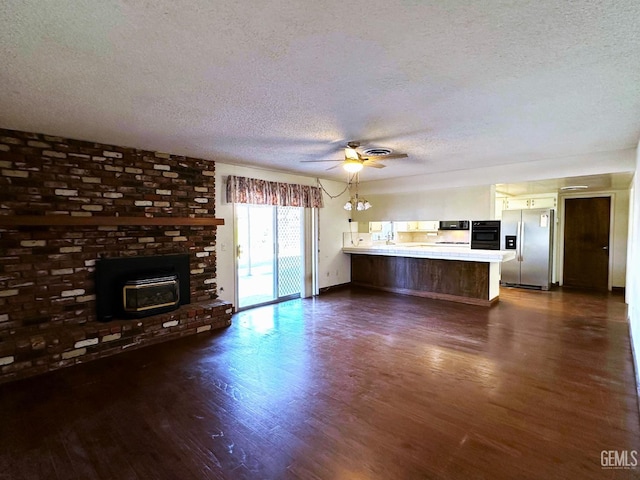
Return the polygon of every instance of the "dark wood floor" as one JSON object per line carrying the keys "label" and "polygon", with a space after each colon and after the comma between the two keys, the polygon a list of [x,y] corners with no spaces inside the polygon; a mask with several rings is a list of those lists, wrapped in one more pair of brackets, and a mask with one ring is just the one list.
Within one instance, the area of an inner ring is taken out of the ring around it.
{"label": "dark wood floor", "polygon": [[500,303],[493,309],[361,290],[332,292],[315,299],[298,300],[251,310],[234,316],[234,325],[221,333],[181,339],[0,387],[0,479],[406,479],[639,478],[640,469],[608,470],[601,467],[601,450],[640,450],[639,416],[623,297],[564,291],[542,292],[502,288]]}

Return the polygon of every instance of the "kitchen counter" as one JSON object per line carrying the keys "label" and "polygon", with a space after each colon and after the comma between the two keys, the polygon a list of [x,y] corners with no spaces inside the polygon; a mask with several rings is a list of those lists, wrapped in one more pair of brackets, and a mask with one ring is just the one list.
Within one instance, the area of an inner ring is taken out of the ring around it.
{"label": "kitchen counter", "polygon": [[354,246],[343,248],[343,253],[351,255],[351,266],[352,284],[364,287],[411,295],[485,306],[490,306],[499,300],[500,276],[500,263],[513,260],[516,254],[511,251],[481,250],[472,250],[468,245],[443,245],[419,243],[413,244]]}
{"label": "kitchen counter", "polygon": [[412,244],[401,244],[361,246],[344,247],[342,252],[352,254],[382,255],[389,256],[396,256],[416,258],[427,258],[449,260],[456,260],[480,262],[495,262],[499,263],[515,259],[515,251],[485,250],[481,250],[471,249],[468,244],[459,245],[455,244],[428,244],[424,243]]}

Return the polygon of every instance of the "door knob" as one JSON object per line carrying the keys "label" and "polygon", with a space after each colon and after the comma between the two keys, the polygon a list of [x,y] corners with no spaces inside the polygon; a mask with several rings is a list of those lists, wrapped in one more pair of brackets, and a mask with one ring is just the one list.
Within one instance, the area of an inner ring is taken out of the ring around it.
{"label": "door knob", "polygon": [[610,248],[608,246],[604,246],[603,245],[602,250],[607,250]]}

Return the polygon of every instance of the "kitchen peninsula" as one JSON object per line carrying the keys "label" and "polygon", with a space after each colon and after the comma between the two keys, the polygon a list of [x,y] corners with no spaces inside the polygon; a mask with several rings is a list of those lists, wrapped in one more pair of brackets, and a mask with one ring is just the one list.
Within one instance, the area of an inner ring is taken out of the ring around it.
{"label": "kitchen peninsula", "polygon": [[408,244],[388,245],[355,246],[343,247],[343,253],[351,255],[351,276],[353,285],[411,295],[484,306],[490,306],[499,300],[499,263],[515,259],[515,253],[511,251],[487,250],[474,250],[468,247],[438,246],[419,244]]}

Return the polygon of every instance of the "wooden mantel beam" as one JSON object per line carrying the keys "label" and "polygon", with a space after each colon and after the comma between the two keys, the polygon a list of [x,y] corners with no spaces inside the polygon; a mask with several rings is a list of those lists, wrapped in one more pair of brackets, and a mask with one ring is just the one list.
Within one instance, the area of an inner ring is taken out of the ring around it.
{"label": "wooden mantel beam", "polygon": [[33,216],[19,215],[0,215],[0,226],[213,226],[224,225],[224,219],[209,217],[141,217],[119,216],[90,216],[50,215],[37,215]]}

